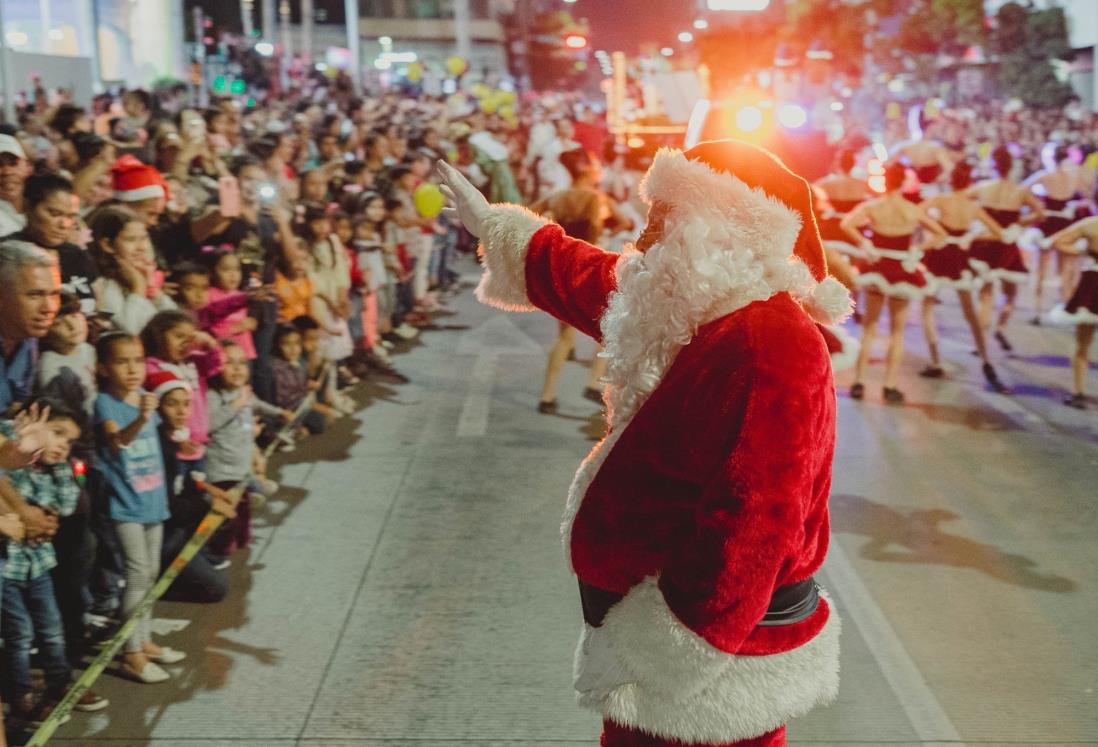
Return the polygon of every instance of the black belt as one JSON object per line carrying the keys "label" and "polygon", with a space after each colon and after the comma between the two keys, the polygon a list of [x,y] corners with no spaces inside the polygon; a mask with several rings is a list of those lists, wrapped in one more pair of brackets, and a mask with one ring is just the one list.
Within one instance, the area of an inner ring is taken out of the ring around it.
{"label": "black belt", "polygon": [[[771,626],[788,625],[803,621],[817,610],[819,599],[819,587],[812,576],[800,582],[780,587],[773,593],[765,615],[759,622],[758,626]],[[580,581],[579,585],[582,609],[585,622],[593,627],[600,627],[611,607],[623,599],[624,595],[614,592],[603,590]]]}

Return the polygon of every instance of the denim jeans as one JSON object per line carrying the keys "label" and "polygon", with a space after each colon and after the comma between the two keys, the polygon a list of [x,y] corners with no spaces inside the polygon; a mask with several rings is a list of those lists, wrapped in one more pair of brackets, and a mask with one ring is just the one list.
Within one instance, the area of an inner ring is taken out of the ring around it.
{"label": "denim jeans", "polygon": [[39,658],[45,674],[48,697],[60,697],[71,683],[71,668],[66,658],[64,630],[49,573],[34,579],[20,580],[5,579],[3,589],[2,630],[5,643],[4,650],[5,669],[10,682],[12,694],[17,699],[33,691],[31,672],[31,649],[38,640]]}

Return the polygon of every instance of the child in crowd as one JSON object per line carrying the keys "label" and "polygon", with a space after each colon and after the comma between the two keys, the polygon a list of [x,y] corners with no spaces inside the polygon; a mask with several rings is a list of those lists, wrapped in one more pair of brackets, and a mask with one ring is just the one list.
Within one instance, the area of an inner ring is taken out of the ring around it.
{"label": "child in crowd", "polygon": [[[156,580],[160,564],[163,522],[168,518],[166,489],[163,460],[157,429],[159,422],[156,396],[142,389],[147,363],[141,340],[124,332],[101,336],[97,346],[99,389],[94,411],[97,441],[95,468],[102,476],[102,484],[108,495],[109,513],[124,557],[126,582],[121,611],[124,618],[131,615]],[[166,681],[170,676],[157,663],[173,664],[183,659],[185,654],[154,644],[151,639],[151,610],[142,618],[125,646],[122,672],[137,681],[150,684]],[[175,315],[183,312],[160,312]]]}
{"label": "child in crowd", "polygon": [[317,393],[317,403],[314,408],[328,419],[333,420],[343,415],[354,413],[354,403],[348,396],[338,390],[336,373],[330,361],[326,360],[321,351],[322,336],[318,323],[312,318],[305,315],[294,320],[292,324],[301,334],[302,355],[300,365],[306,373],[309,389]]}
{"label": "child in crowd", "polygon": [[81,390],[81,400],[78,405],[87,413],[91,415],[97,390],[95,379],[96,356],[94,347],[88,341],[88,322],[81,309],[79,298],[73,294],[64,293],[57,315],[45,339],[45,349],[39,358],[36,373],[36,390],[54,397],[61,392],[74,392],[58,379],[63,377],[68,378],[78,384]]}
{"label": "child in crowd", "polygon": [[[314,287],[314,301],[311,306],[311,313],[321,328],[320,350],[325,359],[338,366],[354,352],[348,322],[351,311],[350,287],[351,283],[351,270],[348,255],[338,237],[332,232],[331,222],[324,206],[318,204],[306,205],[302,230],[303,235],[309,247],[309,277]],[[342,365],[338,371],[348,382],[353,383],[358,380]]]}
{"label": "child in crowd", "polygon": [[[301,365],[301,359],[304,353],[302,343],[302,334],[295,326],[287,324],[278,326],[275,336],[275,357],[274,364],[275,386],[275,405],[295,413],[305,400],[311,390],[315,390],[315,386],[310,385],[306,372]],[[328,419],[313,407],[300,419],[301,425],[296,433],[299,436],[324,432],[328,424]]]}
{"label": "child in crowd", "polygon": [[393,247],[391,252],[387,252],[387,266],[395,279],[394,291],[393,324],[398,326],[403,323],[418,327],[429,323],[430,319],[425,313],[415,308],[414,275],[414,263],[411,246],[405,242],[406,231],[399,226],[398,218],[406,212],[402,202],[394,198],[388,198],[385,203],[386,217],[384,224],[384,245]]}
{"label": "child in crowd", "polygon": [[298,316],[307,315],[311,312],[314,291],[313,284],[308,275],[308,256],[301,246],[282,253],[278,260],[278,269],[275,281],[275,292],[278,302],[278,323],[283,324],[288,323]]}
{"label": "child in crowd", "polygon": [[[8,548],[8,558],[3,570],[2,633],[4,641],[5,675],[13,695],[13,707],[16,717],[36,724],[47,718],[71,684],[72,671],[66,656],[64,629],[49,570],[58,565],[53,546],[49,541],[37,544],[13,543]],[[12,486],[28,503],[59,517],[70,516],[76,509],[80,491],[70,460],[72,445],[80,437],[85,419],[82,410],[69,410],[61,403],[50,403],[48,421],[49,442],[37,464],[6,473]],[[40,701],[36,699],[31,672],[31,650],[37,644],[38,660],[45,673],[45,690]],[[98,711],[109,705],[106,698],[88,690],[75,707],[79,710]],[[15,435],[10,422],[0,420],[0,430],[8,439]]]}
{"label": "child in crowd", "polygon": [[[210,305],[215,306],[233,299],[240,293],[243,276],[243,269],[240,259],[231,248],[216,251],[212,255],[210,279],[208,294]],[[221,319],[213,323],[207,330],[218,340],[233,340],[242,350],[246,360],[251,361],[256,358],[256,351],[252,334],[258,327],[257,319],[249,315],[248,310],[243,307],[229,313]]]}
{"label": "child in crowd", "polygon": [[[206,476],[209,484],[223,490],[229,490],[251,477],[255,460],[255,419],[257,415],[272,421],[289,422],[294,417],[291,411],[267,403],[256,397],[249,384],[250,374],[247,360],[243,349],[233,341],[227,339],[222,344],[224,362],[220,373],[214,380],[209,392],[209,439],[206,464]],[[226,523],[209,544],[211,553],[225,559],[237,549],[247,546],[251,540],[251,515],[253,490],[249,489],[237,505],[236,518]]]}
{"label": "child in crowd", "polygon": [[[161,422],[159,432],[168,488],[170,518],[165,522],[161,562],[162,568],[170,564],[194,534],[203,518],[211,508],[231,519],[235,514],[235,505],[226,493],[209,485],[204,474],[189,467],[189,462],[178,460],[180,445],[187,438],[193,398],[190,386],[173,373],[165,371],[150,377],[148,383],[158,397]],[[228,580],[223,568],[218,567],[220,560],[213,555],[207,543],[192,559],[173,582],[168,594],[173,600],[209,603],[221,601],[228,592]]]}
{"label": "child in crowd", "polygon": [[96,210],[89,221],[92,234],[91,254],[104,278],[98,301],[99,310],[110,315],[115,328],[130,334],[138,334],[145,325],[158,311],[175,308],[175,302],[163,291],[163,276],[157,270],[145,218],[124,207],[108,206]]}
{"label": "child in crowd", "polygon": [[[369,318],[371,301],[376,308],[373,316],[376,321],[377,336],[383,340],[385,336],[393,334],[399,339],[410,340],[418,336],[419,330],[404,322],[393,328],[396,286],[394,279],[401,271],[395,246],[386,242],[387,222],[386,200],[378,193],[366,193],[360,203],[362,207],[361,217],[355,223],[353,244],[366,287],[367,298],[366,309]],[[392,346],[379,341],[381,351]],[[381,352],[376,344],[374,352]]]}
{"label": "child in crowd", "polygon": [[[216,374],[221,364],[220,346],[210,335],[197,329],[195,320],[188,312],[181,310],[159,312],[142,331],[142,340],[146,353],[146,376],[164,370],[174,373],[190,385],[194,394],[189,438],[182,444],[179,456],[180,460],[200,462],[204,458],[208,434],[208,417],[207,400],[208,380]],[[184,279],[195,276],[187,275]]]}

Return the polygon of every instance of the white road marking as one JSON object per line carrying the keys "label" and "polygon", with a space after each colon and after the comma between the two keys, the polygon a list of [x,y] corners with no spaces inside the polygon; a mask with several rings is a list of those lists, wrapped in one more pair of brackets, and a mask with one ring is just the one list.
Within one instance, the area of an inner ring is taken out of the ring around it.
{"label": "white road marking", "polygon": [[491,399],[496,377],[496,373],[499,357],[497,353],[485,350],[478,355],[474,362],[473,369],[469,379],[467,391],[458,421],[457,437],[483,437],[487,431]]}
{"label": "white road marking", "polygon": [[844,622],[853,624],[865,642],[894,693],[919,740],[931,742],[947,742],[965,745],[960,734],[931,690],[922,674],[886,617],[857,573],[840,544],[833,537],[823,569],[832,584],[827,587],[828,592],[841,600],[846,611]]}

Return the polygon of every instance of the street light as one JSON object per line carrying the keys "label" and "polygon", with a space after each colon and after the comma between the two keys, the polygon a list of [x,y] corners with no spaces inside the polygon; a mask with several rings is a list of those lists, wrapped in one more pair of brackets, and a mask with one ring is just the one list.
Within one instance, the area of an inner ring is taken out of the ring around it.
{"label": "street light", "polygon": [[674,50],[670,47],[665,47],[660,50],[661,55],[668,57],[672,56],[674,54]]}
{"label": "street light", "polygon": [[698,30],[706,30],[709,26],[709,22],[705,19],[698,19],[693,22],[694,28]]}
{"label": "street light", "polygon": [[683,31],[678,34],[678,38],[679,42],[684,43],[689,43],[694,40],[694,36],[691,32],[687,31]]}

